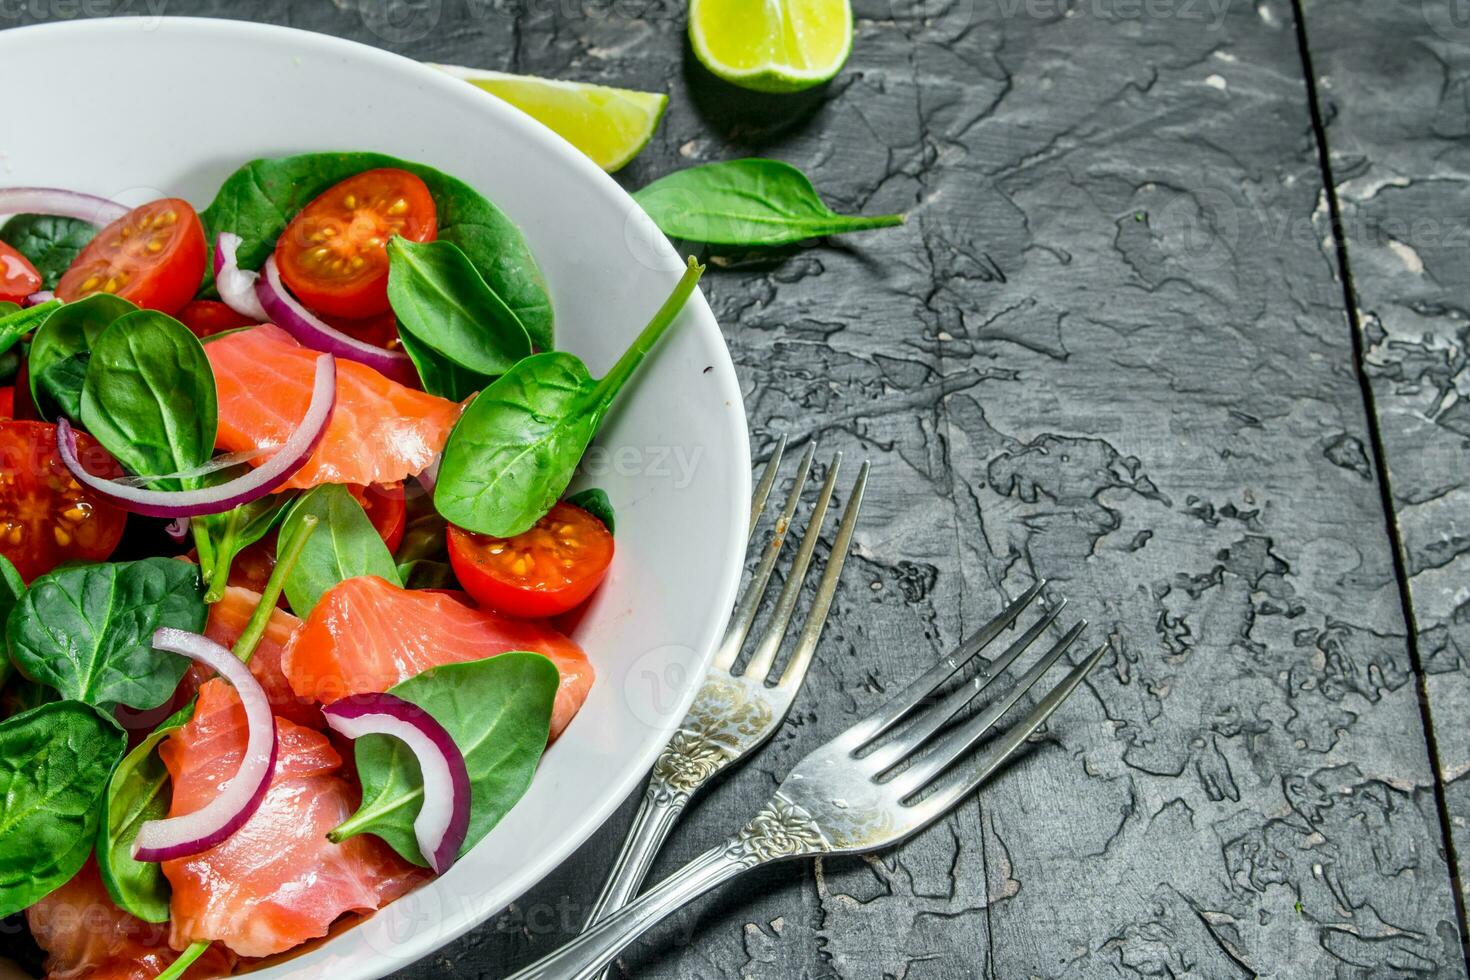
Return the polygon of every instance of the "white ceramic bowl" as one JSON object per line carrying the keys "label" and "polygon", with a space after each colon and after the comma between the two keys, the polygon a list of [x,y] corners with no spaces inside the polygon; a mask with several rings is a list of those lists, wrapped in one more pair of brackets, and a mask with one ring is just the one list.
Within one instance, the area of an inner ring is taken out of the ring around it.
{"label": "white ceramic bowl", "polygon": [[[204,207],[229,171],[249,159],[312,150],[371,149],[430,164],[465,180],[498,204],[521,226],[547,278],[556,313],[559,346],[583,357],[595,375],[606,370],[677,280],[682,262],[617,185],[557,135],[485,93],[413,61],[356,43],[300,31],[228,21],[130,18],[45,25],[0,32],[0,91],[29,92],[44,78],[46,118],[0,135],[0,186],[43,185],[80,189],[135,204],[167,193]],[[599,678],[581,714],[546,755],[531,789],[504,821],[446,875],[362,925],[257,976],[349,980],[377,977],[409,964],[486,920],[531,887],[581,844],[637,786],[692,698],[732,603],[742,561],[750,488],[747,432],[739,387],[721,333],[703,297],[697,295],[613,412],[580,483],[605,487],[617,508],[617,552],[613,569],[576,634],[596,666]]]}

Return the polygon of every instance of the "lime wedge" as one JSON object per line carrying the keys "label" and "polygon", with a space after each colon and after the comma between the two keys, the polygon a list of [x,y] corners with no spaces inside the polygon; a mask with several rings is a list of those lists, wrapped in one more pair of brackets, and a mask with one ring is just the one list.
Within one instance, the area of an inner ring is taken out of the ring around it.
{"label": "lime wedge", "polygon": [[689,31],[693,49],[700,62],[716,76],[741,87],[764,92],[791,92],[817,85],[834,77],[847,59],[852,48],[853,22],[849,0],[689,0]]}
{"label": "lime wedge", "polygon": [[609,173],[617,170],[633,159],[649,141],[657,127],[668,100],[665,94],[653,93],[456,66],[435,65],[442,70],[463,79],[515,106],[562,136]]}

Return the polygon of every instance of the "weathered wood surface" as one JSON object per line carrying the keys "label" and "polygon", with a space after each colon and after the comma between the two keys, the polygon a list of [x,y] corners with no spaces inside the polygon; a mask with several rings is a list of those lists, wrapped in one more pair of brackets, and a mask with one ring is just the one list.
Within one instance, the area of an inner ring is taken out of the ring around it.
{"label": "weathered wood surface", "polygon": [[[722,836],[759,803],[792,761],[842,728],[1041,574],[1114,652],[1032,752],[950,820],[890,855],[769,869],[696,905],[621,960],[622,973],[640,978],[1279,977],[1463,977],[1465,962],[1416,682],[1335,253],[1292,4],[1278,0],[859,0],[854,59],[826,90],[778,100],[731,92],[706,76],[688,54],[677,0],[348,0],[231,4],[173,0],[167,12],[245,16],[353,37],[416,57],[671,92],[671,108],[651,146],[620,178],[631,187],[690,163],[760,153],[802,165],[838,210],[909,211],[907,226],[712,269],[706,288],[735,355],[758,448],[780,432],[875,461],[863,528],[817,664],[788,727],[766,751],[696,806],[655,873],[662,875]],[[1435,709],[1453,725],[1466,696],[1454,581],[1470,506],[1460,486],[1453,396],[1465,341],[1455,290],[1466,252],[1409,240],[1426,273],[1391,243],[1369,244],[1356,267],[1385,435]],[[1318,0],[1307,13],[1340,181],[1369,214],[1464,215],[1465,70],[1431,34],[1408,35],[1418,0]],[[502,917],[402,974],[406,978],[496,977],[573,935],[631,815],[623,815]],[[1441,766],[1454,777],[1470,765],[1470,739],[1441,727]]]}

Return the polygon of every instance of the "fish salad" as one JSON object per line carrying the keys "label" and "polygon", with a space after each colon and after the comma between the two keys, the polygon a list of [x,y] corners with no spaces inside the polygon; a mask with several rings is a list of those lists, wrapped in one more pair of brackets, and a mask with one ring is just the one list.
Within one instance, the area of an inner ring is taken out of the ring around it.
{"label": "fish salad", "polygon": [[370,152],[341,152],[255,160],[235,171],[203,211],[176,197],[129,208],[75,191],[1,188],[0,195],[0,590],[8,655],[0,660],[0,915],[23,916],[51,978],[222,976],[319,938],[443,873],[490,832],[528,789],[544,750],[574,721],[595,682],[594,659],[560,625],[594,594],[614,560],[615,505],[600,488],[567,493],[578,465],[610,407],[693,292],[703,268],[693,262],[608,374],[595,379],[577,357],[556,349],[552,306],[535,260],[517,227],[477,190],[436,169]]}

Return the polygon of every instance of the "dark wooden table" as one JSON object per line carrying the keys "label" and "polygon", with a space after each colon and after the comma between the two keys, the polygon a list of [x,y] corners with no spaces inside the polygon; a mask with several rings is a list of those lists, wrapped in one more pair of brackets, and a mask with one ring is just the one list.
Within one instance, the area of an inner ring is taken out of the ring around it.
{"label": "dark wooden table", "polygon": [[[705,280],[740,371],[758,453],[780,433],[875,462],[866,519],[816,666],[792,720],[770,748],[696,807],[655,873],[662,875],[734,827],[792,763],[953,643],[1039,574],[1051,578],[1114,652],[1032,753],[946,823],[889,855],[773,868],[694,906],[622,959],[622,973],[641,978],[766,978],[1465,977],[1463,878],[1470,876],[1470,667],[1470,483],[1465,479],[1470,420],[1470,2],[1440,0],[857,0],[857,42],[848,68],[824,90],[780,99],[739,94],[710,79],[688,54],[682,0],[164,0],[166,13],[245,17],[342,35],[425,59],[670,92],[671,107],[653,143],[619,178],[630,188],[694,162],[770,154],[803,166],[838,210],[909,213],[908,225],[770,257],[732,256]],[[541,886],[483,928],[403,974],[407,978],[497,977],[572,936],[632,815],[629,808]],[[3,8],[7,22],[158,9],[156,0],[35,0]]]}

